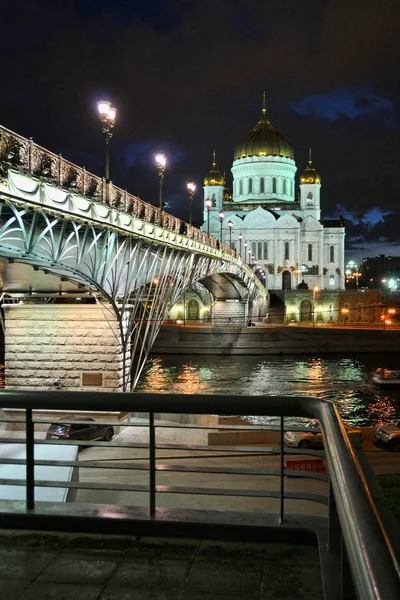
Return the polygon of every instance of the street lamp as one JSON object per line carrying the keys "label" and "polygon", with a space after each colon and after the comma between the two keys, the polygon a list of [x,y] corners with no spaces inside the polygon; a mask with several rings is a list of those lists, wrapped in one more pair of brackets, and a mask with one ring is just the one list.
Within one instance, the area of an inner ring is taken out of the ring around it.
{"label": "street lamp", "polygon": [[206,204],[207,212],[207,233],[209,236],[210,232],[210,210],[212,205],[212,201],[209,199],[207,199],[205,203]]}
{"label": "street lamp", "polygon": [[194,182],[192,181],[191,181],[187,183],[187,188],[189,195],[189,225],[192,225],[192,207],[193,197],[196,190],[196,186]]}
{"label": "street lamp", "polygon": [[241,256],[242,248],[242,241],[243,237],[241,233],[240,233],[238,237],[239,241],[239,256]]}
{"label": "street lamp", "polygon": [[228,221],[229,233],[229,243],[231,249],[232,247],[232,229],[234,225],[232,221],[230,220]]}
{"label": "street lamp", "polygon": [[222,245],[222,227],[224,216],[224,212],[222,210],[219,212],[220,226],[220,242]]}
{"label": "street lamp", "polygon": [[105,171],[106,193],[106,199],[108,202],[109,196],[109,185],[110,181],[109,164],[109,143],[112,137],[112,130],[115,124],[117,110],[112,107],[110,102],[102,100],[97,103],[99,120],[100,120],[102,127],[102,131],[105,137]]}
{"label": "street lamp", "polygon": [[248,249],[248,258],[249,262],[248,263],[250,267],[251,261],[252,250],[249,247]]}
{"label": "street lamp", "polygon": [[162,212],[163,208],[162,197],[162,186],[163,182],[164,174],[166,167],[167,160],[165,155],[159,152],[155,157],[155,159],[158,171],[159,179],[159,210],[160,214],[159,216],[161,225],[162,223]]}
{"label": "street lamp", "polygon": [[320,288],[318,286],[314,286],[313,291],[313,327],[315,327],[315,296],[318,291],[319,293]]}

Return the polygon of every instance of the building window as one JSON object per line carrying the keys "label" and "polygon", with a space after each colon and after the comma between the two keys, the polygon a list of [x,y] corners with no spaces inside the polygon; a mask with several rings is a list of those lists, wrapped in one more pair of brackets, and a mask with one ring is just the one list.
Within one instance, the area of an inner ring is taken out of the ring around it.
{"label": "building window", "polygon": [[252,252],[252,256],[253,254],[256,258],[256,254],[257,246],[256,242],[252,242],[251,248]]}
{"label": "building window", "polygon": [[243,183],[242,178],[239,182],[239,195],[243,195]]}
{"label": "building window", "polygon": [[313,203],[313,196],[312,192],[309,192],[307,195],[307,205],[312,205]]}
{"label": "building window", "polygon": [[330,259],[329,259],[331,263],[335,262],[335,256],[334,247],[332,244],[330,247]]}
{"label": "building window", "polygon": [[283,182],[283,195],[286,195],[287,194],[286,187],[286,179],[284,179]]}
{"label": "building window", "polygon": [[333,286],[331,287],[335,286],[335,280],[334,275],[330,275],[329,286]]}
{"label": "building window", "polygon": [[253,190],[252,188],[253,188],[252,182],[252,178],[249,178],[248,183],[248,193],[251,194]]}
{"label": "building window", "polygon": [[313,260],[312,255],[312,244],[308,244],[308,261],[312,261]]}
{"label": "building window", "polygon": [[277,178],[273,177],[272,182],[272,193],[276,193],[277,191],[277,184],[276,179]]}
{"label": "building window", "polygon": [[260,180],[260,193],[265,193],[265,182],[264,177],[261,177]]}
{"label": "building window", "polygon": [[284,253],[284,258],[285,260],[289,260],[289,242],[285,242]]}
{"label": "building window", "polygon": [[264,242],[263,245],[264,253],[263,258],[264,260],[268,260],[268,242]]}
{"label": "building window", "polygon": [[295,195],[294,194],[294,182],[292,179],[291,184],[291,196]]}
{"label": "building window", "polygon": [[262,242],[258,242],[257,247],[257,258],[258,260],[262,260]]}

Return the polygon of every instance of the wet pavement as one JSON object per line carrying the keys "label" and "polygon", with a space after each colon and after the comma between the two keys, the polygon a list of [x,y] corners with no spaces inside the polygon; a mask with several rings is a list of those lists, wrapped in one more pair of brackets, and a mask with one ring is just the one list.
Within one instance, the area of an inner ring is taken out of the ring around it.
{"label": "wet pavement", "polygon": [[300,600],[323,600],[323,595],[318,550],[317,546],[304,544],[232,542],[182,539],[36,532],[3,530],[0,534],[0,600],[248,600]]}

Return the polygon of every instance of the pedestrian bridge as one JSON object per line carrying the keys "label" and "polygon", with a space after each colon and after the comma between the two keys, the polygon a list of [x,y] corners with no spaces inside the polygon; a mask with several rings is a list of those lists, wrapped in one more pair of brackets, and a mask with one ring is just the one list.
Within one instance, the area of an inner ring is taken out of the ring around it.
{"label": "pedestrian bridge", "polygon": [[[52,274],[79,285],[91,293],[98,303],[107,303],[115,316],[122,359],[123,380],[122,389],[126,390],[135,385],[160,327],[170,308],[187,289],[200,282],[211,292],[214,304],[224,299],[236,299],[247,307],[256,300],[266,306],[267,291],[253,271],[234,250],[209,235],[94,175],[27,139],[0,126],[0,256],[32,266],[34,270]],[[8,295],[3,285],[3,299]],[[136,369],[130,379],[133,363]]]}

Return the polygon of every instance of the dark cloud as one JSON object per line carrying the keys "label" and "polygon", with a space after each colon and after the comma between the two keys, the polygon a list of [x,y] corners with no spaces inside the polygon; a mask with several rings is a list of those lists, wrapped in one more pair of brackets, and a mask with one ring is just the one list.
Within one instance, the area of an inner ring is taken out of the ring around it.
{"label": "dark cloud", "polygon": [[[157,149],[169,153],[170,163],[165,179],[165,192],[176,215],[186,217],[187,207],[184,182],[193,178],[200,184],[210,165],[212,148],[217,150],[219,166],[229,172],[235,148],[258,120],[262,90],[267,89],[269,117],[275,126],[293,145],[299,172],[306,164],[308,147],[312,145],[315,163],[322,176],[323,211],[326,217],[339,215],[339,204],[347,214],[363,215],[375,207],[395,215],[400,190],[396,175],[400,157],[399,130],[400,116],[398,23],[400,16],[400,3],[392,1],[349,0],[217,0],[155,0],[148,2],[89,0],[30,0],[16,0],[3,8],[0,44],[2,63],[1,124],[15,131],[100,173],[103,159],[102,137],[95,113],[96,99],[107,96],[118,107],[118,120],[112,145],[112,178],[117,184],[157,204],[157,175],[151,159]],[[394,218],[386,217],[366,232],[360,224],[359,236],[366,240],[377,235],[379,239],[396,240],[391,225]],[[193,214],[200,219],[200,191]],[[349,245],[358,233],[350,228]]]}

